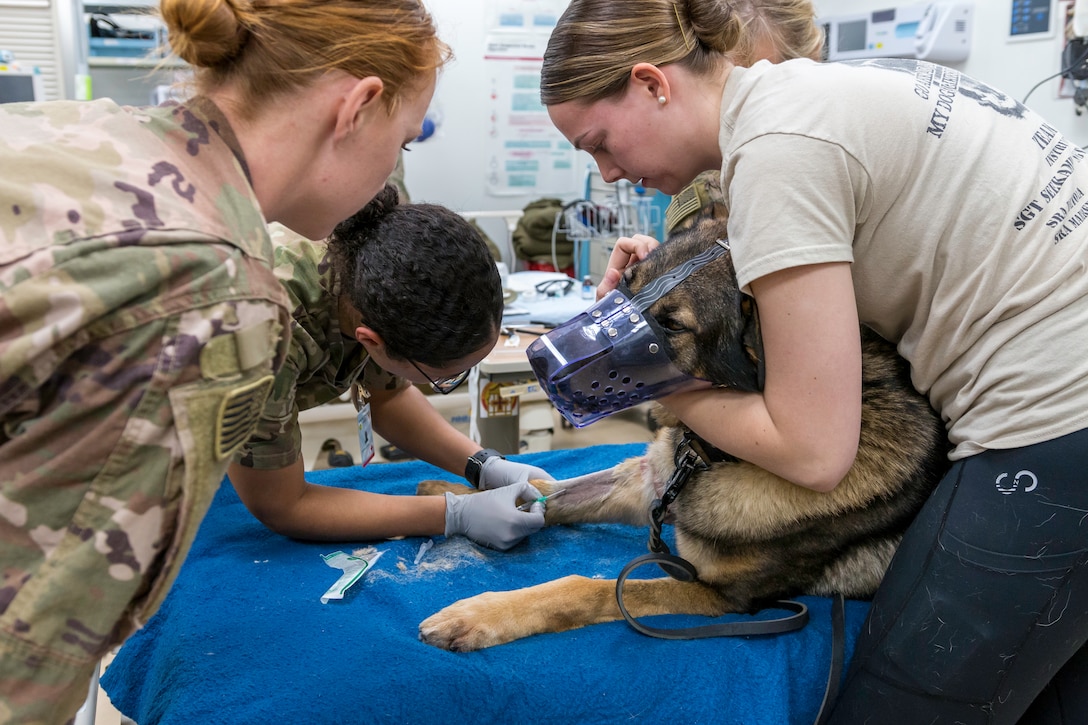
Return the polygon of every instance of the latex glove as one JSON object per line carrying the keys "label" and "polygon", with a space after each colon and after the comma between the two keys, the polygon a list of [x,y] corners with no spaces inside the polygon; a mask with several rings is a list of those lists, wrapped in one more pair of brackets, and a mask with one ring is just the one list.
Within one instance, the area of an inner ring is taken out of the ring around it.
{"label": "latex glove", "polygon": [[501,488],[515,483],[526,482],[532,479],[556,480],[541,468],[496,457],[485,460],[480,472],[479,487],[482,490]]}
{"label": "latex glove", "polygon": [[459,496],[446,492],[445,535],[461,534],[481,545],[504,551],[510,549],[526,537],[542,528],[545,522],[544,505],[535,501],[528,512],[517,510],[518,498],[529,500],[541,497],[541,493],[532,485],[522,482],[494,490]]}

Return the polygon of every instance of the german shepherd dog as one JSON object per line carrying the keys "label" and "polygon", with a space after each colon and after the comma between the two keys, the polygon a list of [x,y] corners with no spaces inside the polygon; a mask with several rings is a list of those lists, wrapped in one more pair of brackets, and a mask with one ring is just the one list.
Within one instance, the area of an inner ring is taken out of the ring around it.
{"label": "german shepherd dog", "polygon": [[[669,509],[678,554],[692,564],[698,576],[692,582],[670,578],[626,580],[622,601],[633,618],[667,613],[718,616],[730,612],[752,612],[779,599],[804,594],[872,597],[906,528],[949,465],[944,427],[926,399],[911,387],[908,366],[890,343],[863,327],[863,390],[860,444],[853,466],[836,489],[823,494],[788,482],[752,464],[734,459],[716,461],[694,472]],[[419,629],[422,641],[453,651],[477,650],[538,633],[562,631],[621,618],[614,581],[571,576],[515,591],[489,592],[458,601],[424,620]],[[754,300],[740,293],[728,252],[690,276],[645,311],[667,330],[670,359],[685,373],[712,381],[722,379],[722,365],[747,365],[751,389],[758,389],[762,349]],[[606,522],[645,526],[650,509],[674,473],[674,453],[687,429],[658,406],[656,437],[644,454],[605,470],[564,481],[532,481],[544,495],[563,487],[565,493],[547,502],[547,524]],[[625,273],[633,294],[651,280],[725,238],[725,220],[703,212],[689,228],[678,233]],[[438,481],[421,482],[417,493],[466,492],[467,487]]]}

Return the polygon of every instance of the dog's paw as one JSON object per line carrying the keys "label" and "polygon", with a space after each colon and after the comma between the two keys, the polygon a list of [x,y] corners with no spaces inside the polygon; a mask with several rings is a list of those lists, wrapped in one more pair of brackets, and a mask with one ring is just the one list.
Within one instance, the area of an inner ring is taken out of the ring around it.
{"label": "dog's paw", "polygon": [[456,652],[474,651],[518,639],[518,635],[508,630],[512,618],[505,614],[506,609],[498,600],[502,593],[488,592],[458,601],[425,619],[419,626],[419,638],[429,645]]}
{"label": "dog's paw", "polygon": [[457,495],[461,495],[476,492],[476,489],[466,485],[437,480],[425,480],[417,484],[416,495],[442,495],[448,491]]}

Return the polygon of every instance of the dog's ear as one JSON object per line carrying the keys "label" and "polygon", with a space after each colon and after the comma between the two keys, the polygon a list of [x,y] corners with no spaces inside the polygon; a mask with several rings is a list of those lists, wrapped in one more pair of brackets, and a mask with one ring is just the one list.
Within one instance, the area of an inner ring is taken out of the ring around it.
{"label": "dog's ear", "polygon": [[754,298],[748,295],[742,295],[741,308],[744,324],[741,340],[746,354],[754,365],[756,370],[758,390],[763,390],[765,382],[765,360],[757,306]]}

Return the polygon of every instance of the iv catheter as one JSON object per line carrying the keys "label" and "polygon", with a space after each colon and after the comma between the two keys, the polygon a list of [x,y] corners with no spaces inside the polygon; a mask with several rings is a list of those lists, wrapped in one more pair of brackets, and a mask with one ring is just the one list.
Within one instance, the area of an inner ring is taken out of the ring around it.
{"label": "iv catheter", "polygon": [[543,503],[565,492],[568,489],[560,489],[546,496],[542,496],[518,506],[518,510],[524,511],[528,511],[534,503]]}

